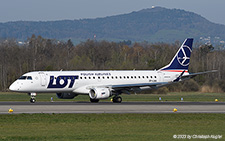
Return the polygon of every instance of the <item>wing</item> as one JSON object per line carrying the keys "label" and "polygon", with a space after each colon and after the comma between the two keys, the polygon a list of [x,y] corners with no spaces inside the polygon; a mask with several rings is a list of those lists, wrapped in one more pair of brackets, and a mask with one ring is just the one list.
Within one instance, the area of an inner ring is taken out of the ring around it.
{"label": "wing", "polygon": [[144,83],[130,84],[126,84],[116,85],[106,86],[109,88],[113,91],[117,92],[118,93],[123,93],[130,94],[131,91],[136,92],[140,91],[144,89],[156,89],[160,87],[174,83],[175,82],[170,81],[172,82],[165,82],[149,83]]}
{"label": "wing", "polygon": [[118,89],[125,88],[129,88],[144,87],[148,87],[146,86],[150,87],[155,88],[155,87],[168,84],[170,82],[159,82],[157,83],[144,83],[130,84],[115,85],[109,86],[113,89]]}

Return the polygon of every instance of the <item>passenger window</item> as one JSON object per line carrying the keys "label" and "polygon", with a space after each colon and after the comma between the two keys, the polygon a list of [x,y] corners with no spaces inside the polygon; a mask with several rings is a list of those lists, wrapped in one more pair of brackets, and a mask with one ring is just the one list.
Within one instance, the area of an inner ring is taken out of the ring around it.
{"label": "passenger window", "polygon": [[32,80],[32,78],[33,77],[29,76],[28,75],[27,80]]}

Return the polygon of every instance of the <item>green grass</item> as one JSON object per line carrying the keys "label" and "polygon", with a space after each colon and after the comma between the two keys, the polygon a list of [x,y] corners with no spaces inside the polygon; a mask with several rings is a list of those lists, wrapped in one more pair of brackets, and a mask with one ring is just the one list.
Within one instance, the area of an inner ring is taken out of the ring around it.
{"label": "green grass", "polygon": [[223,139],[225,136],[225,114],[179,114],[176,113],[172,114],[32,114],[4,115],[0,115],[0,140],[173,140],[173,135],[185,134],[186,135],[223,135]]}
{"label": "green grass", "polygon": [[[123,99],[123,101],[159,101],[159,97],[163,98],[162,99],[162,101],[179,101],[181,100],[181,96],[184,100],[185,101],[213,101],[216,99],[223,102],[225,101],[225,93],[210,93],[190,92],[180,92],[182,93],[174,92],[170,92],[172,93],[164,94],[140,94],[134,95],[136,94],[127,95],[125,94],[121,95]],[[53,97],[53,100],[56,101],[89,101],[89,96],[87,95],[80,95],[76,97],[73,99],[58,99],[56,96],[56,94],[46,94],[38,93],[37,96],[37,101],[50,101],[51,97]],[[1,92],[0,95],[0,101],[29,101],[30,98],[31,97],[24,93],[23,93]],[[110,101],[110,98],[106,100],[100,100],[103,101]]]}

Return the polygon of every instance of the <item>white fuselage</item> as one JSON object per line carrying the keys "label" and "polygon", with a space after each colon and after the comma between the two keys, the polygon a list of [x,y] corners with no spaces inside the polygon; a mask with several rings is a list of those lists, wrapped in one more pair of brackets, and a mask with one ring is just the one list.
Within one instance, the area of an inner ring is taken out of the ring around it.
{"label": "white fuselage", "polygon": [[[34,93],[54,93],[65,92],[81,94],[88,94],[91,88],[93,87],[115,85],[132,84],[151,83],[164,82],[168,82],[172,81],[179,76],[181,72],[154,71],[144,70],[140,71],[133,70],[129,71],[123,70],[125,71],[50,71],[30,72],[25,74],[11,85],[9,89],[13,91],[21,92]],[[142,89],[146,89],[146,87],[139,87]],[[188,74],[187,72],[184,74]]]}

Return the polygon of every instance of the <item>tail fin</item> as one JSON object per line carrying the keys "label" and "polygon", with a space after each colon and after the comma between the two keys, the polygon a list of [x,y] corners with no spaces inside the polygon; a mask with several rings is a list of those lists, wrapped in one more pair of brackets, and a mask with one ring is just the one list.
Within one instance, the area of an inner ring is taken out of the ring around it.
{"label": "tail fin", "polygon": [[165,71],[181,72],[185,71],[186,73],[188,70],[190,59],[191,54],[192,50],[193,38],[189,38],[185,40],[179,49],[176,54],[173,58],[171,62],[166,66],[160,69],[160,70]]}

